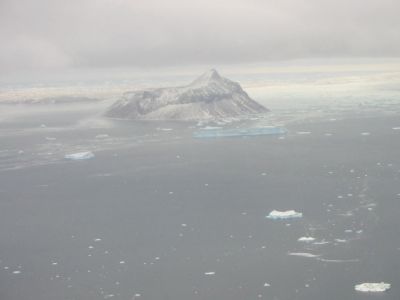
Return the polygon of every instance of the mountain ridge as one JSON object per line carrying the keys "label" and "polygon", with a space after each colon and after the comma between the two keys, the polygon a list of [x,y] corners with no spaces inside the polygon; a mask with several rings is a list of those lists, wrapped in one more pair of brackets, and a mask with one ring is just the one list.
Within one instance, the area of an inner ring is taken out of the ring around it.
{"label": "mountain ridge", "polygon": [[149,89],[139,91],[127,92],[108,109],[105,114],[107,117],[127,119],[150,120],[198,120],[229,117],[234,117],[264,113],[269,112],[266,108],[249,97],[239,84],[221,76],[215,69],[211,69],[203,74],[186,86]]}

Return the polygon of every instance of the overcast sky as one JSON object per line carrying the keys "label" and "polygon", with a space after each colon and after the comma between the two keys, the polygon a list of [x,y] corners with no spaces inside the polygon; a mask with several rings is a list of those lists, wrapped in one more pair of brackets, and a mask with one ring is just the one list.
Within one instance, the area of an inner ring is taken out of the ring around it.
{"label": "overcast sky", "polygon": [[88,68],[182,66],[197,64],[231,64],[299,58],[348,57],[400,57],[400,0],[195,0],[0,0],[0,72],[23,72],[29,70],[54,70]]}

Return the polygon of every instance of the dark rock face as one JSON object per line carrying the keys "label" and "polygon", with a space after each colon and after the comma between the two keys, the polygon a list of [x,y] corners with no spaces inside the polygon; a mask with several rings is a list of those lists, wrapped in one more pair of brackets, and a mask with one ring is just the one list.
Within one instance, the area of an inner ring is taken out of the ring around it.
{"label": "dark rock face", "polygon": [[181,87],[163,88],[131,92],[125,93],[121,99],[116,102],[106,111],[105,115],[109,117],[130,119],[147,120],[197,120],[230,117],[236,117],[246,115],[259,114],[269,112],[266,108],[250,98],[243,90],[238,83],[222,77],[214,70],[210,70],[198,78],[189,85]]}

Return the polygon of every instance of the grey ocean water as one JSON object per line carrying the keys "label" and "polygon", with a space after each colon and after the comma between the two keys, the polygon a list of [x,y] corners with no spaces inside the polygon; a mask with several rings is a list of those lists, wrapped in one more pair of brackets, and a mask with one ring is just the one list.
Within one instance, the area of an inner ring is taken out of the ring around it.
{"label": "grey ocean water", "polygon": [[[243,138],[193,139],[196,124],[116,121],[109,120],[85,121],[85,113],[60,111],[52,114],[38,112],[1,123],[0,164],[0,299],[9,300],[136,299],[167,300],[210,299],[273,299],[277,300],[400,299],[400,129],[400,116],[391,114],[348,115],[312,122],[296,122],[287,124],[288,133],[283,136],[259,136]],[[392,289],[378,295],[354,292],[354,284],[381,281],[392,283]],[[302,219],[277,221],[264,218],[272,209],[283,210],[293,209],[303,213]],[[96,155],[93,159],[78,161],[64,160],[64,154],[90,150]],[[296,241],[303,236],[312,236],[316,241],[308,243]]]}

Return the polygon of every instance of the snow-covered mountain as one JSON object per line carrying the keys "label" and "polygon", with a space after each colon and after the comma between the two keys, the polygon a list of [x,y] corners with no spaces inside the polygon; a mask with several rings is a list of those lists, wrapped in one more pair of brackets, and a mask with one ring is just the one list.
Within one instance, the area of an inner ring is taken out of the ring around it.
{"label": "snow-covered mountain", "polygon": [[239,84],[228,79],[222,77],[213,69],[202,75],[187,86],[166,88],[150,89],[125,93],[121,99],[116,102],[106,111],[105,115],[109,117],[118,118],[146,120],[196,120],[222,118],[265,113],[269,110],[250,98],[243,90]]}

